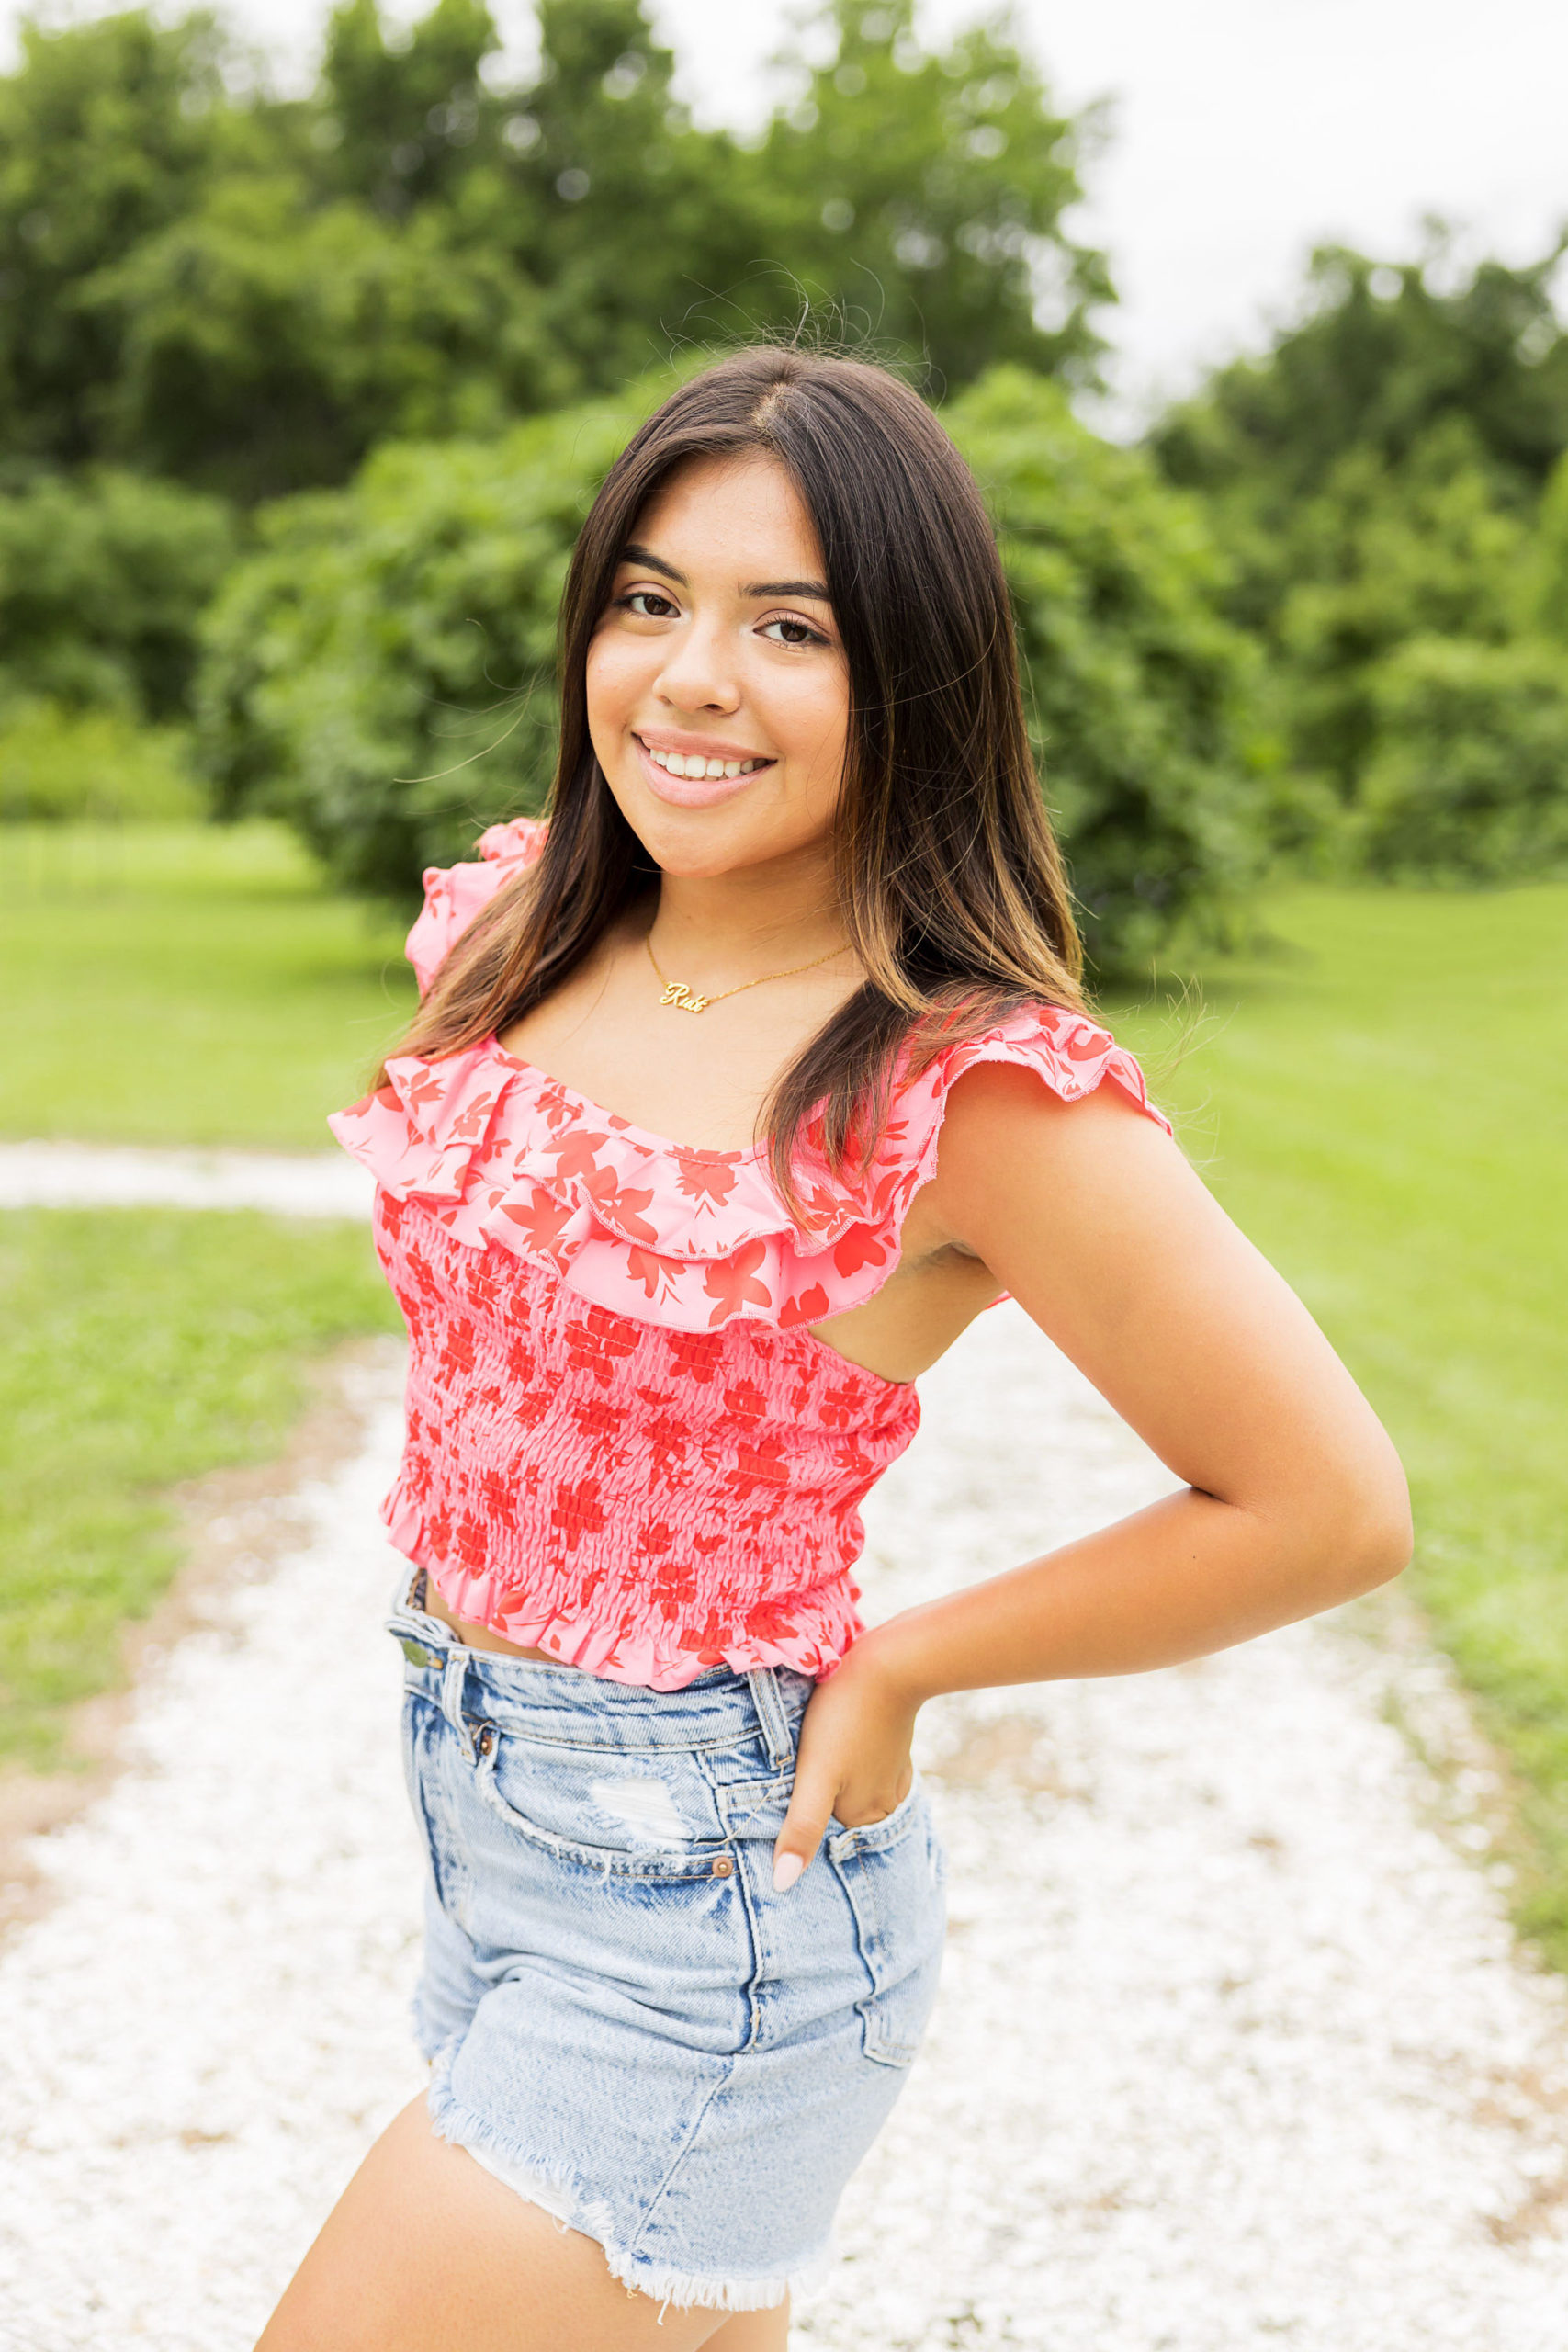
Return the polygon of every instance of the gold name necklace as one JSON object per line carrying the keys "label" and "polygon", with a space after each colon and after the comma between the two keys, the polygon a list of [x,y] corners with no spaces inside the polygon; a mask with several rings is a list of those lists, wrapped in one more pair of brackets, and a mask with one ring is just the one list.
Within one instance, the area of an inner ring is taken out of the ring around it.
{"label": "gold name necklace", "polygon": [[838,948],[800,966],[764,975],[727,990],[705,996],[697,993],[685,984],[669,979],[660,967],[653,953],[650,932],[644,936],[650,963],[662,988],[660,1005],[699,1014],[713,1004],[768,981],[795,975],[817,967],[845,952],[845,948]]}

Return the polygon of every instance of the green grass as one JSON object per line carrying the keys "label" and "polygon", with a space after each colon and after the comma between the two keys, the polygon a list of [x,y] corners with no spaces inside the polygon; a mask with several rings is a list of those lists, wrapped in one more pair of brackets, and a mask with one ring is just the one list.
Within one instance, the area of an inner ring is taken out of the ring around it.
{"label": "green grass", "polygon": [[0,1136],[331,1148],[325,1114],[363,1091],[367,1071],[405,1023],[414,995],[401,954],[402,924],[384,910],[331,896],[306,855],[280,828],[253,822],[238,827],[0,826],[0,990],[11,1011],[0,1068]]}
{"label": "green grass", "polygon": [[1203,976],[1202,1009],[1174,1063],[1170,1049],[1191,1015],[1166,1005],[1111,1008],[1120,1033],[1148,1057],[1161,1098],[1180,1114],[1182,1136],[1230,1212],[1302,1293],[1390,1426],[1410,1470],[1419,1528],[1414,1589],[1522,1777],[1526,1867],[1519,1916],[1560,1966],[1568,1959],[1568,891],[1561,885],[1483,894],[1313,888],[1284,897],[1266,910],[1276,953],[1216,964]]}
{"label": "green grass", "polygon": [[177,1531],[159,1492],[178,1479],[276,1453],[303,1400],[303,1359],[349,1334],[401,1328],[362,1228],[236,1213],[11,1211],[0,1216],[0,1760],[46,1767],[62,1762],[64,1710],[115,1680],[120,1624],[150,1610],[178,1564]]}

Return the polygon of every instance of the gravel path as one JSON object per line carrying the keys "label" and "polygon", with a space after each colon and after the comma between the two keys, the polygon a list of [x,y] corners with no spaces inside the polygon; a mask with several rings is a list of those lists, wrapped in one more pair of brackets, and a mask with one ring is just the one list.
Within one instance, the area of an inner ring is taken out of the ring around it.
{"label": "gravel path", "polygon": [[306,1216],[369,1217],[374,1183],[367,1171],[340,1151],[292,1155],[236,1151],[88,1146],[64,1142],[0,1143],[0,1208],[41,1205],[60,1207],[146,1206],[254,1208]]}
{"label": "gravel path", "polygon": [[[1483,1852],[1491,1780],[1442,1668],[1425,1650],[1320,1624],[1199,1666],[1122,1682],[1010,1690],[942,1702],[922,1718],[922,1753],[952,1859],[952,1933],[936,2023],[893,2121],[848,2195],[835,2274],[794,2332],[814,2352],[1251,2352],[1278,2341],[1299,2352],[1568,2352],[1568,2093],[1562,1987],[1519,1964]],[[378,1624],[394,1567],[374,1517],[398,1439],[396,1356],[381,1368],[357,1373],[368,1430],[362,1455],[307,1495],[310,1539],[158,1664],[143,1687],[128,1770],[98,1807],[40,1846],[56,1901],[0,1955],[0,2343],[10,2352],[242,2352],[362,2148],[421,2079],[403,2022],[414,1962],[417,1874],[395,1752],[397,1655]],[[1162,1490],[1165,1475],[1011,1306],[989,1314],[924,1384],[928,1431],[874,1497],[865,1589],[874,1613],[1012,1561]],[[1387,1718],[1395,1709],[1451,1762],[1436,1779]]]}

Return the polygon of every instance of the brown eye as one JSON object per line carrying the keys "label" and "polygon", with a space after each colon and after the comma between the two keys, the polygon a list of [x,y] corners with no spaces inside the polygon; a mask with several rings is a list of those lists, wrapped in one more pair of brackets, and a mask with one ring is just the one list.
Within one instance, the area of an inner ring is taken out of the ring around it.
{"label": "brown eye", "polygon": [[763,634],[775,630],[785,632],[772,641],[794,646],[825,645],[829,641],[823,634],[797,616],[783,615],[761,625]]}

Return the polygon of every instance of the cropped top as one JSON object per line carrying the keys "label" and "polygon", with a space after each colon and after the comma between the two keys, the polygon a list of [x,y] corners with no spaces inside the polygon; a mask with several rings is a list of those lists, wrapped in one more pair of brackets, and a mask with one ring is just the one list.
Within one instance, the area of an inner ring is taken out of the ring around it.
{"label": "cropped top", "polygon": [[[718,1152],[682,1148],[606,1111],[489,1039],[444,1057],[395,1057],[382,1089],[331,1119],[338,1140],[376,1175],[375,1244],[411,1331],[405,1453],[382,1511],[397,1547],[424,1568],[453,1614],[604,1677],[675,1690],[710,1668],[785,1665],[820,1678],[831,1672],[862,1628],[852,1572],[864,1539],[858,1507],[919,1426],[917,1390],[855,1366],[807,1328],[869,1299],[897,1265],[905,1213],[932,1170],[949,1089],[978,1061],[1027,1067],[1065,1101],[1112,1081],[1154,1119],[1136,1062],[1089,1019],[1042,1004],[955,1044],[897,1086],[890,1122],[868,1166],[837,1175],[822,1158],[820,1128],[808,1128],[798,1179],[807,1220],[794,1222],[767,1170],[765,1146]],[[423,988],[478,910],[541,851],[543,826],[523,820],[486,831],[479,862],[430,871],[408,951]]]}

